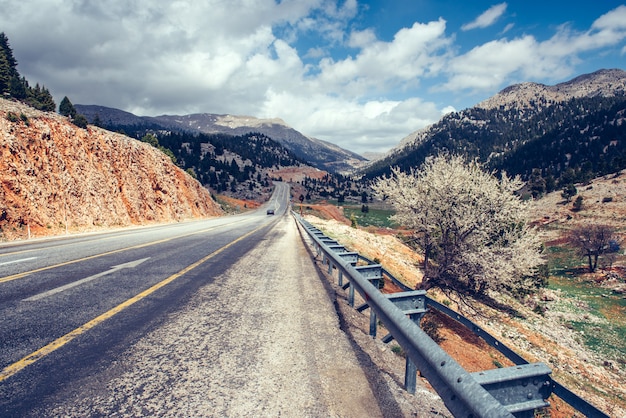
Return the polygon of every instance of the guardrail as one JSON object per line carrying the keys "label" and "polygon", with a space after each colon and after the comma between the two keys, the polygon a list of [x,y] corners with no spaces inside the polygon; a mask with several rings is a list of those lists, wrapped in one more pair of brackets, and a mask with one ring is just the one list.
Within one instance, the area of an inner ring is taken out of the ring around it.
{"label": "guardrail", "polygon": [[[323,257],[323,264],[328,266],[328,272],[331,276],[336,269],[338,273],[338,285],[348,290],[348,303],[354,307],[355,289],[366,302],[356,308],[360,311],[370,310],[370,335],[376,337],[378,319],[390,333],[381,340],[386,343],[395,339],[406,353],[405,390],[415,394],[417,369],[425,377],[440,396],[448,409],[456,417],[533,417],[535,410],[549,406],[547,399],[553,393],[579,411],[590,417],[609,417],[607,415],[551,378],[551,369],[543,363],[530,363],[469,319],[428,297],[424,291],[410,289],[381,266],[355,252],[350,251],[293,212],[295,218],[311,238],[318,255]],[[430,308],[435,310],[462,324],[512,361],[516,366],[472,373],[467,372],[420,328],[420,320]],[[384,277],[392,281],[404,291],[392,294],[382,294],[377,286]]]}

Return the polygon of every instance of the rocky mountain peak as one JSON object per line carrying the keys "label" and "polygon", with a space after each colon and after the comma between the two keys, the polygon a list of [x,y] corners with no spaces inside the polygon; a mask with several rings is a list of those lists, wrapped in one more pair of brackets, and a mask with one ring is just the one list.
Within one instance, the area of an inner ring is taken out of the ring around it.
{"label": "rocky mountain peak", "polygon": [[476,105],[477,108],[492,109],[532,108],[538,106],[548,106],[554,103],[562,102],[573,98],[601,96],[606,97],[626,94],[626,71],[619,69],[603,69],[592,73],[579,76],[571,80],[551,86],[538,83],[526,82],[509,86],[490,98]]}
{"label": "rocky mountain peak", "polygon": [[278,118],[262,119],[250,116],[224,115],[216,118],[215,124],[227,127],[231,129],[234,129],[242,127],[256,127],[278,125],[285,127],[289,127],[282,119]]}

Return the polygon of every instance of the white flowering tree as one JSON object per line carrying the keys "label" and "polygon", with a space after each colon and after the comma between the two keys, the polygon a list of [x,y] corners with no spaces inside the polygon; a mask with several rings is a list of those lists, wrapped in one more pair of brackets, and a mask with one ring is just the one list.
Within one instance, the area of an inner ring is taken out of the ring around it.
{"label": "white flowering tree", "polygon": [[424,255],[424,280],[421,285],[422,289],[439,288],[448,294],[481,296],[491,289],[519,295],[536,290],[538,267],[545,263],[541,250],[541,243],[534,231],[527,224],[527,204],[514,194],[523,184],[519,178],[508,178],[505,173],[499,178],[485,172],[478,162],[467,162],[463,157],[444,155],[428,159],[420,170],[413,170],[408,174],[394,168],[391,176],[378,179],[375,183],[374,190],[378,196],[391,202],[397,212],[392,219],[415,232],[417,243]]}

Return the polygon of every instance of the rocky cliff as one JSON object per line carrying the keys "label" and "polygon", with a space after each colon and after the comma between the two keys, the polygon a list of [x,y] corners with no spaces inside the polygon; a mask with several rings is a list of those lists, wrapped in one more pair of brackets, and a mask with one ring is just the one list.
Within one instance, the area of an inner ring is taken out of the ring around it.
{"label": "rocky cliff", "polygon": [[16,102],[0,99],[0,240],[46,235],[70,231],[90,230],[99,227],[125,226],[155,222],[167,222],[219,215],[221,210],[211,197],[210,193],[157,149],[133,139],[92,126],[82,129],[70,123],[66,118],[54,113],[42,112]]}

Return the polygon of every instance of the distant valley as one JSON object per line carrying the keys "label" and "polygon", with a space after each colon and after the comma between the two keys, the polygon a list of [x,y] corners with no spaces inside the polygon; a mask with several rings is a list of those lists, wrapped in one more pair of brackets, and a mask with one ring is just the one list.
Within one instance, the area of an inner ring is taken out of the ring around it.
{"label": "distant valley", "polygon": [[[446,115],[440,121],[406,137],[388,154],[365,165],[365,158],[326,142],[309,137],[291,128],[279,119],[262,119],[246,116],[203,114],[152,117],[138,116],[121,110],[94,105],[76,105],[76,111],[92,123],[148,143],[168,153],[175,165],[213,193],[229,195],[240,199],[262,201],[271,189],[271,180],[289,172],[286,179],[300,182],[298,192],[309,198],[368,203],[373,199],[368,184],[369,180],[386,173],[395,165],[406,171],[418,166],[428,157],[443,152],[460,153],[483,162],[488,169],[521,175],[528,183],[526,193],[536,198],[570,184],[585,182],[594,178],[626,169],[626,71],[614,69],[597,71],[554,86],[526,83],[508,87],[493,97],[473,107]],[[12,160],[3,172],[4,208],[0,222],[15,228],[25,228],[41,208],[51,203],[34,203],[17,184],[29,184],[27,178],[7,177],[11,173],[32,173],[41,179],[52,179],[60,191],[62,182],[46,149],[54,149],[55,143],[68,138],[46,136],[50,129],[39,122],[44,120],[68,126],[54,130],[73,136],[89,131],[88,138],[105,131],[89,127],[85,130],[75,126],[59,115],[42,113],[32,116],[26,105],[5,101],[3,133],[8,149],[30,149],[37,144],[40,155],[33,154],[32,159],[42,162],[35,169],[28,160]],[[114,173],[107,168],[99,177],[110,175],[120,179],[117,191],[127,207],[137,200],[122,196],[132,180],[144,174]],[[58,206],[48,220],[35,221],[40,227],[49,228],[70,223]],[[111,153],[94,152],[89,149],[89,163],[99,167],[110,166]],[[81,152],[84,143],[64,148],[63,160],[81,160],[84,156],[71,156],[70,152]],[[155,205],[172,201],[153,183]],[[61,204],[61,194],[47,191],[42,196],[55,205]],[[74,173],[72,182],[94,182],[94,176]],[[93,224],[111,222],[98,220],[79,221]],[[159,151],[141,146],[151,154],[160,155]],[[71,204],[84,208],[86,203],[78,201]],[[39,125],[39,133],[27,134]],[[188,209],[172,209],[184,215]],[[120,141],[133,140],[116,134]],[[12,157],[20,152],[7,151]],[[157,219],[162,215],[149,215]]]}
{"label": "distant valley", "polygon": [[165,115],[153,117],[139,116],[117,109],[94,105],[84,105],[76,104],[76,108],[78,112],[86,116],[90,122],[112,130],[136,131],[149,129],[156,130],[167,130],[186,133],[223,134],[233,136],[238,136],[254,133],[259,133],[278,142],[297,157],[316,167],[331,172],[343,172],[350,171],[364,163],[367,159],[357,154],[339,147],[331,143],[305,135],[290,127],[281,119],[260,119],[248,116],[223,115],[204,113],[178,116],[174,115]]}

